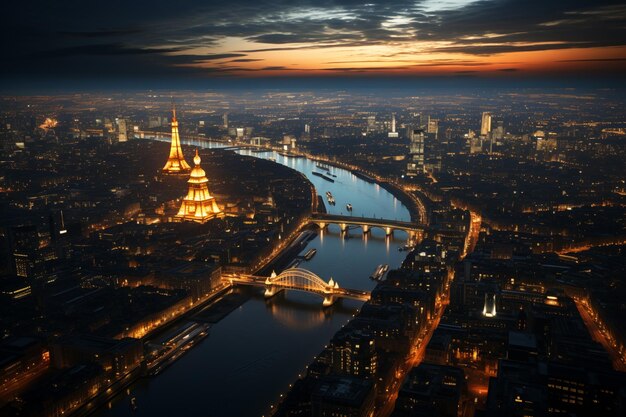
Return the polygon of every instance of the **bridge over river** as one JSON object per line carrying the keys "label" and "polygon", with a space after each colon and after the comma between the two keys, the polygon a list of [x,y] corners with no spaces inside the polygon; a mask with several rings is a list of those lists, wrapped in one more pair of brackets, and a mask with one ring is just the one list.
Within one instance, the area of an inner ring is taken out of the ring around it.
{"label": "bridge over river", "polygon": [[282,291],[287,290],[293,290],[309,292],[319,295],[323,298],[323,306],[330,306],[340,298],[345,298],[363,301],[369,300],[370,296],[370,291],[341,288],[338,283],[332,278],[327,282],[313,272],[300,268],[290,268],[283,271],[277,275],[274,271],[269,277],[241,274],[225,274],[222,278],[229,281],[233,285],[245,285],[256,286],[265,288],[265,297],[270,298]]}

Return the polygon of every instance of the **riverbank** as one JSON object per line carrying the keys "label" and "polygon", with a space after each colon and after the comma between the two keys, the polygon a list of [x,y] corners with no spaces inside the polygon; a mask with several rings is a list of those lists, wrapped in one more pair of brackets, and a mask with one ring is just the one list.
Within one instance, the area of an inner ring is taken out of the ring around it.
{"label": "riverbank", "polygon": [[411,221],[420,223],[422,220],[422,216],[420,208],[415,201],[413,196],[412,198],[408,193],[398,186],[390,182],[386,181],[381,181],[377,183],[390,193],[408,208],[411,217]]}
{"label": "riverbank", "polygon": [[[129,407],[130,397],[136,397],[142,413],[153,415],[211,415],[217,417],[236,415],[260,415],[266,412],[270,404],[284,393],[311,360],[360,307],[361,303],[344,299],[329,309],[322,309],[320,295],[295,291],[284,292],[269,300],[263,298],[263,288],[234,288],[240,295],[229,295],[189,319],[211,323],[210,335],[170,366],[156,378],[144,378],[131,388],[131,393],[117,398],[108,409],[101,409],[98,417],[133,417]],[[316,249],[316,255],[301,265],[325,280],[332,278],[343,287],[370,290],[375,285],[368,277],[377,264],[400,265],[406,254],[395,249],[406,241],[385,236],[381,230],[375,230],[370,234],[352,233],[348,239],[333,226],[321,231],[295,218],[290,224],[297,233],[283,233],[282,250],[272,264],[265,265],[267,275],[275,268],[278,273],[282,263],[287,263],[300,252],[296,248]],[[337,206],[326,207],[330,214],[340,214],[348,201],[366,217],[378,213],[404,220],[411,219],[408,210],[392,194],[378,186],[357,178],[348,169],[330,170],[339,176],[333,184],[309,175],[316,164],[303,158],[296,159],[264,153],[255,156],[274,160],[305,174],[321,193],[329,189],[338,200]],[[298,239],[302,231],[314,232],[307,248]],[[162,399],[175,396],[177,403],[171,404]],[[242,402],[240,392],[250,393]]]}
{"label": "riverbank", "polygon": [[406,206],[411,217],[411,221],[421,223],[428,224],[429,220],[429,198],[421,192],[422,196],[411,195],[409,191],[404,190],[401,185],[392,182],[388,180],[377,178],[364,172],[363,168],[358,166],[352,166],[348,164],[337,161],[330,160],[316,155],[306,154],[307,158],[313,161],[323,163],[333,167],[349,171],[358,178],[366,182],[379,185],[391,194]]}

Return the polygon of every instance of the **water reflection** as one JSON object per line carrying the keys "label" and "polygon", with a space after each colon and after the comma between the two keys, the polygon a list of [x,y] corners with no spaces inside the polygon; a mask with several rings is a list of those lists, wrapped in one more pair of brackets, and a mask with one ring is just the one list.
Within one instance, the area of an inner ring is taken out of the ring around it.
{"label": "water reflection", "polygon": [[333,314],[349,315],[353,314],[359,303],[348,303],[344,304],[341,299],[332,306],[327,308],[320,308],[322,299],[318,296],[295,291],[282,291],[270,299],[265,301],[265,305],[275,319],[285,326],[297,331],[309,329],[320,325],[329,320]]}
{"label": "water reflection", "polygon": [[[322,299],[314,295],[294,291],[281,293],[272,299],[266,301],[257,289],[247,289],[252,295],[250,300],[211,327],[209,337],[188,352],[156,378],[140,380],[130,388],[131,395],[136,397],[141,415],[160,416],[228,416],[264,414],[305,368],[312,359],[362,304],[356,301],[342,300],[327,309],[321,308]],[[301,267],[314,272],[325,280],[334,277],[341,287],[371,290],[376,283],[368,277],[379,264],[388,263],[391,268],[399,266],[406,253],[396,250],[406,242],[407,234],[399,231],[388,237],[382,229],[373,227],[367,235],[359,228],[351,229],[343,237],[338,226],[331,225],[327,230],[321,230],[302,252],[315,247],[318,253],[309,261],[302,262]],[[409,221],[409,214],[405,207],[383,188],[357,178],[351,172],[331,167],[331,172],[336,176],[334,184],[311,174],[317,168],[315,162],[302,158],[297,159],[281,156],[273,152],[253,153],[244,149],[240,153],[268,159],[272,158],[305,174],[322,196],[327,191],[333,192],[337,205],[327,207],[329,213],[345,215],[347,202],[353,205],[352,216],[379,217]],[[122,394],[97,412],[98,416],[114,417],[134,416],[128,405],[129,396]],[[218,148],[225,145],[202,141],[194,141],[194,146]]]}

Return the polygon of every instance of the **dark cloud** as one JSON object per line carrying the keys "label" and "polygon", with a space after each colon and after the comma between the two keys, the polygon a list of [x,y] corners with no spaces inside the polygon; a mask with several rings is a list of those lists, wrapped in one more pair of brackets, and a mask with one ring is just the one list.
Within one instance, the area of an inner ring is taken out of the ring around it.
{"label": "dark cloud", "polygon": [[[222,53],[221,54],[217,54],[195,55],[183,55],[186,57],[194,57],[194,59],[199,60],[218,60],[228,58],[242,57],[247,55],[239,53]],[[240,61],[238,62],[242,62],[244,61]]]}
{"label": "dark cloud", "polygon": [[552,1],[532,0],[520,1],[516,0],[488,1],[484,0],[473,3],[462,9],[442,12],[435,20],[420,23],[419,32],[422,39],[433,40],[453,41],[453,45],[441,49],[450,52],[457,52],[482,55],[490,55],[511,52],[547,50],[555,49],[622,45],[626,44],[626,5],[611,1]]}
{"label": "dark cloud", "polygon": [[268,66],[260,69],[261,70],[268,71],[285,70],[289,70],[287,67],[283,66]]}
{"label": "dark cloud", "polygon": [[413,67],[443,67],[452,66],[471,67],[475,67],[488,66],[492,64],[481,62],[477,62],[455,61],[449,61],[447,62],[437,62],[417,64],[413,65]]}
{"label": "dark cloud", "polygon": [[324,71],[341,72],[361,72],[365,71],[372,72],[389,72],[401,70],[406,70],[411,68],[408,66],[379,66],[377,67],[371,66],[369,67],[345,67],[325,68]]}
{"label": "dark cloud", "polygon": [[124,30],[113,30],[91,31],[71,32],[65,31],[61,31],[57,33],[60,35],[78,38],[99,38],[120,37],[139,33],[142,31],[135,29],[128,29]]}
{"label": "dark cloud", "polygon": [[237,58],[239,59],[235,59],[228,61],[231,62],[241,62],[239,63],[252,62],[263,61],[263,59],[247,58]]}
{"label": "dark cloud", "polygon": [[[626,45],[626,5],[619,1],[603,0],[477,0],[456,8],[444,8],[431,1],[428,8],[422,0],[239,0],[221,1],[189,0],[182,2],[155,0],[106,0],[52,2],[41,0],[31,0],[26,2],[7,2],[0,17],[0,34],[4,41],[4,57],[0,72],[6,76],[22,74],[63,74],[89,77],[108,73],[123,76],[124,72],[134,76],[143,74],[158,76],[227,74],[246,71],[255,72],[281,68],[277,66],[254,69],[226,64],[258,61],[253,54],[261,52],[306,50],[314,48],[350,47],[432,41],[437,51],[465,54],[469,59],[446,62],[438,61],[397,68],[402,69],[421,67],[482,67],[484,63],[472,61],[472,56],[486,56],[514,52]],[[229,38],[241,38],[261,45],[241,50],[217,49]],[[333,68],[329,71],[359,72],[389,70],[373,65],[366,68]],[[411,64],[412,52],[388,55],[401,56]],[[564,61],[560,62],[601,62],[599,58]],[[188,68],[205,63],[208,68]],[[516,72],[512,66],[503,72]],[[617,63],[622,59],[606,59]],[[440,40],[446,46],[436,46]],[[41,65],[33,65],[38,58]]]}
{"label": "dark cloud", "polygon": [[159,54],[176,52],[180,51],[180,48],[140,48],[130,47],[116,43],[108,43],[106,44],[94,44],[75,46],[52,50],[42,53],[43,57],[53,57],[57,58],[61,57],[83,55],[131,55],[154,54]]}

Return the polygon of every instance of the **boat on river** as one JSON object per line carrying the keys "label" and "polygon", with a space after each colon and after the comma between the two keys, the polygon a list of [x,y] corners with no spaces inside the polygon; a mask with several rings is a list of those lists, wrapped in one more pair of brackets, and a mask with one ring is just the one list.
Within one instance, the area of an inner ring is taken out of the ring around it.
{"label": "boat on river", "polygon": [[327,181],[335,183],[334,179],[331,178],[322,173],[316,171],[312,171],[312,174],[316,176],[320,177],[326,180]]}
{"label": "boat on river", "polygon": [[301,261],[302,260],[295,258],[297,259],[292,260],[285,268],[285,270],[287,269],[296,268],[300,265]]}
{"label": "boat on river", "polygon": [[132,397],[130,401],[130,408],[132,412],[133,412],[137,411],[138,407],[136,400],[136,397]]}
{"label": "boat on river", "polygon": [[374,271],[370,277],[372,279],[378,281],[380,281],[385,273],[389,270],[389,265],[385,264],[381,264],[377,266],[377,267]]}

